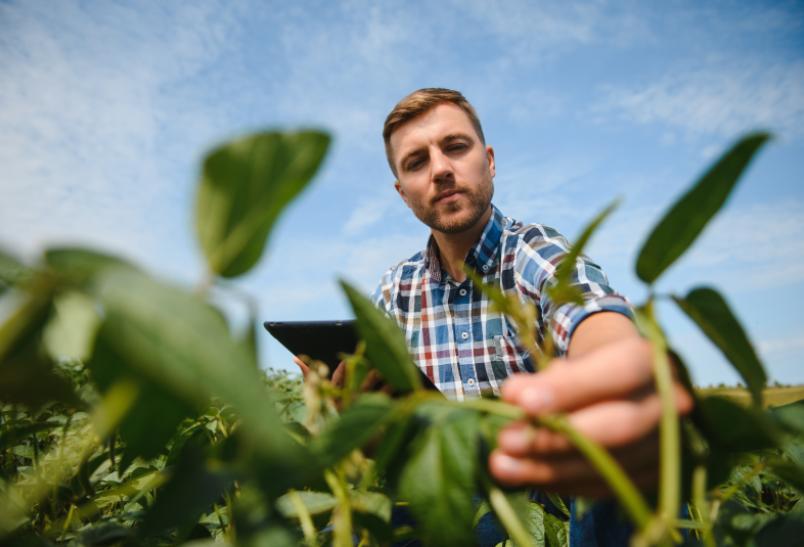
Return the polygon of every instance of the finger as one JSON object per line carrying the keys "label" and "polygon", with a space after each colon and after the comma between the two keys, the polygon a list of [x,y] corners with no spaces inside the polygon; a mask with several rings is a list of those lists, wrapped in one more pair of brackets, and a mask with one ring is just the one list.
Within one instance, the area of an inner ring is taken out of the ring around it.
{"label": "finger", "polygon": [[[599,499],[612,497],[614,492],[606,481],[601,478],[587,480],[554,482],[548,487],[543,485],[538,487],[563,496],[580,496]],[[658,483],[658,468],[652,468],[628,475],[631,482],[640,490],[644,492],[656,492]],[[531,483],[507,483],[503,481],[498,481],[503,485],[515,487],[527,486]]]}
{"label": "finger", "polygon": [[[654,391],[637,400],[613,400],[592,405],[576,411],[568,415],[570,425],[580,433],[591,440],[607,448],[613,448],[628,445],[654,432],[658,426],[661,415],[661,399]],[[498,445],[511,455],[538,455],[561,454],[574,450],[574,447],[564,435],[542,427],[535,427],[525,422],[517,422],[504,427],[498,436]],[[675,388],[676,407],[681,411],[688,411],[692,404],[691,396],[678,384]]]}
{"label": "finger", "polygon": [[344,382],[346,369],[345,362],[341,361],[335,369],[331,376],[331,381],[334,386],[338,387],[342,387]]}
{"label": "finger", "polygon": [[[513,456],[498,448],[492,454],[489,461],[489,466],[493,476],[502,483],[508,485],[525,485],[538,486],[551,491],[590,491],[597,488],[608,489],[606,481],[585,457],[578,453],[558,458],[537,458]],[[613,457],[617,460],[632,480],[639,477],[643,480],[656,474],[658,467],[658,448],[655,438],[644,440],[612,453]],[[649,486],[648,482],[643,482],[644,486]]]}
{"label": "finger", "polygon": [[379,389],[382,383],[382,379],[379,373],[376,369],[371,369],[367,374],[365,378],[360,387],[360,391],[366,392],[367,391],[375,391]]}
{"label": "finger", "polygon": [[528,414],[535,415],[560,411],[569,411],[603,400],[626,397],[652,382],[652,348],[647,341],[634,337],[609,344],[572,360],[554,360],[552,365],[546,370],[537,374],[520,374],[511,376],[503,385],[502,396],[505,401],[521,406]]}
{"label": "finger", "polygon": [[299,368],[304,379],[306,379],[311,369],[297,356],[293,356],[292,360]]}

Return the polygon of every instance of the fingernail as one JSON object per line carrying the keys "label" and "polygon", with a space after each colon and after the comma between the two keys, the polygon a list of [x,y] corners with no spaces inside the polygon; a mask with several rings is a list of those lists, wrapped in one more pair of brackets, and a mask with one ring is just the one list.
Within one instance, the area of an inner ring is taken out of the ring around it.
{"label": "fingernail", "polygon": [[521,467],[518,460],[498,451],[495,454],[495,469],[499,472],[510,475],[511,474],[515,474],[519,472]]}
{"label": "fingernail", "polygon": [[552,393],[545,389],[540,387],[531,387],[524,389],[520,396],[520,404],[527,413],[534,414],[540,413],[551,406],[553,400]]}

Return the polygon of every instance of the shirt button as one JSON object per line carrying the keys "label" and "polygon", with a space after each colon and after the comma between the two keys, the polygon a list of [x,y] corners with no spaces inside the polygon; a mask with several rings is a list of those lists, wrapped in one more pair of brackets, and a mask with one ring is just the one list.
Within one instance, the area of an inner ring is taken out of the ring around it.
{"label": "shirt button", "polygon": [[467,290],[465,288],[461,288],[459,291],[459,295],[461,296],[465,296],[467,294]]}
{"label": "shirt button", "polygon": [[489,266],[487,265],[483,265],[481,268],[482,271],[484,272],[488,272],[489,268]]}
{"label": "shirt button", "polygon": [[461,334],[461,338],[464,340],[468,339],[469,337],[469,333],[467,332],[462,332]]}
{"label": "shirt button", "polygon": [[467,385],[469,386],[473,386],[475,384],[475,380],[473,378],[469,378],[467,381]]}

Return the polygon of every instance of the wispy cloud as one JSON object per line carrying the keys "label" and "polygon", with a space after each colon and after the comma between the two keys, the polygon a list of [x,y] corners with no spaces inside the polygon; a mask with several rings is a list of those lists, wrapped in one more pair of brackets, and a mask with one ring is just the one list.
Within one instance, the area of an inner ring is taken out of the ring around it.
{"label": "wispy cloud", "polygon": [[730,63],[712,62],[696,68],[674,70],[658,80],[640,85],[609,86],[605,93],[606,98],[593,109],[599,114],[612,114],[639,124],[660,124],[692,135],[705,134],[732,136],[747,129],[767,128],[777,131],[784,137],[800,138],[804,132],[804,62],[770,62],[756,59]]}
{"label": "wispy cloud", "polygon": [[[32,5],[0,4],[0,24],[5,43],[0,50],[4,74],[0,84],[0,162],[5,166],[0,184],[3,193],[0,233],[7,237],[24,232],[22,252],[30,252],[47,240],[76,240],[125,249],[153,263],[155,253],[180,227],[180,235],[188,233],[185,224],[176,218],[174,201],[185,196],[186,182],[173,180],[172,161],[160,154],[162,145],[170,149],[173,143],[162,140],[175,103],[165,99],[164,90],[196,74],[224,49],[231,21],[212,4],[171,7],[107,4],[88,10],[84,4]],[[212,116],[189,123],[183,128],[192,135],[209,132]],[[191,98],[186,95],[177,117],[187,112]]]}

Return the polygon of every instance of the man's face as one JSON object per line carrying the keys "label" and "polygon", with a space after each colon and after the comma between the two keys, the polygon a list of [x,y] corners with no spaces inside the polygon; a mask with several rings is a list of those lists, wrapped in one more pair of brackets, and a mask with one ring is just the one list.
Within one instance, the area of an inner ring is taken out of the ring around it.
{"label": "man's face", "polygon": [[401,197],[419,219],[433,230],[451,234],[464,232],[475,227],[488,211],[493,193],[493,178],[495,174],[493,149],[483,145],[466,113],[453,103],[443,103],[399,127],[390,137],[392,155],[398,178],[395,186]]}

